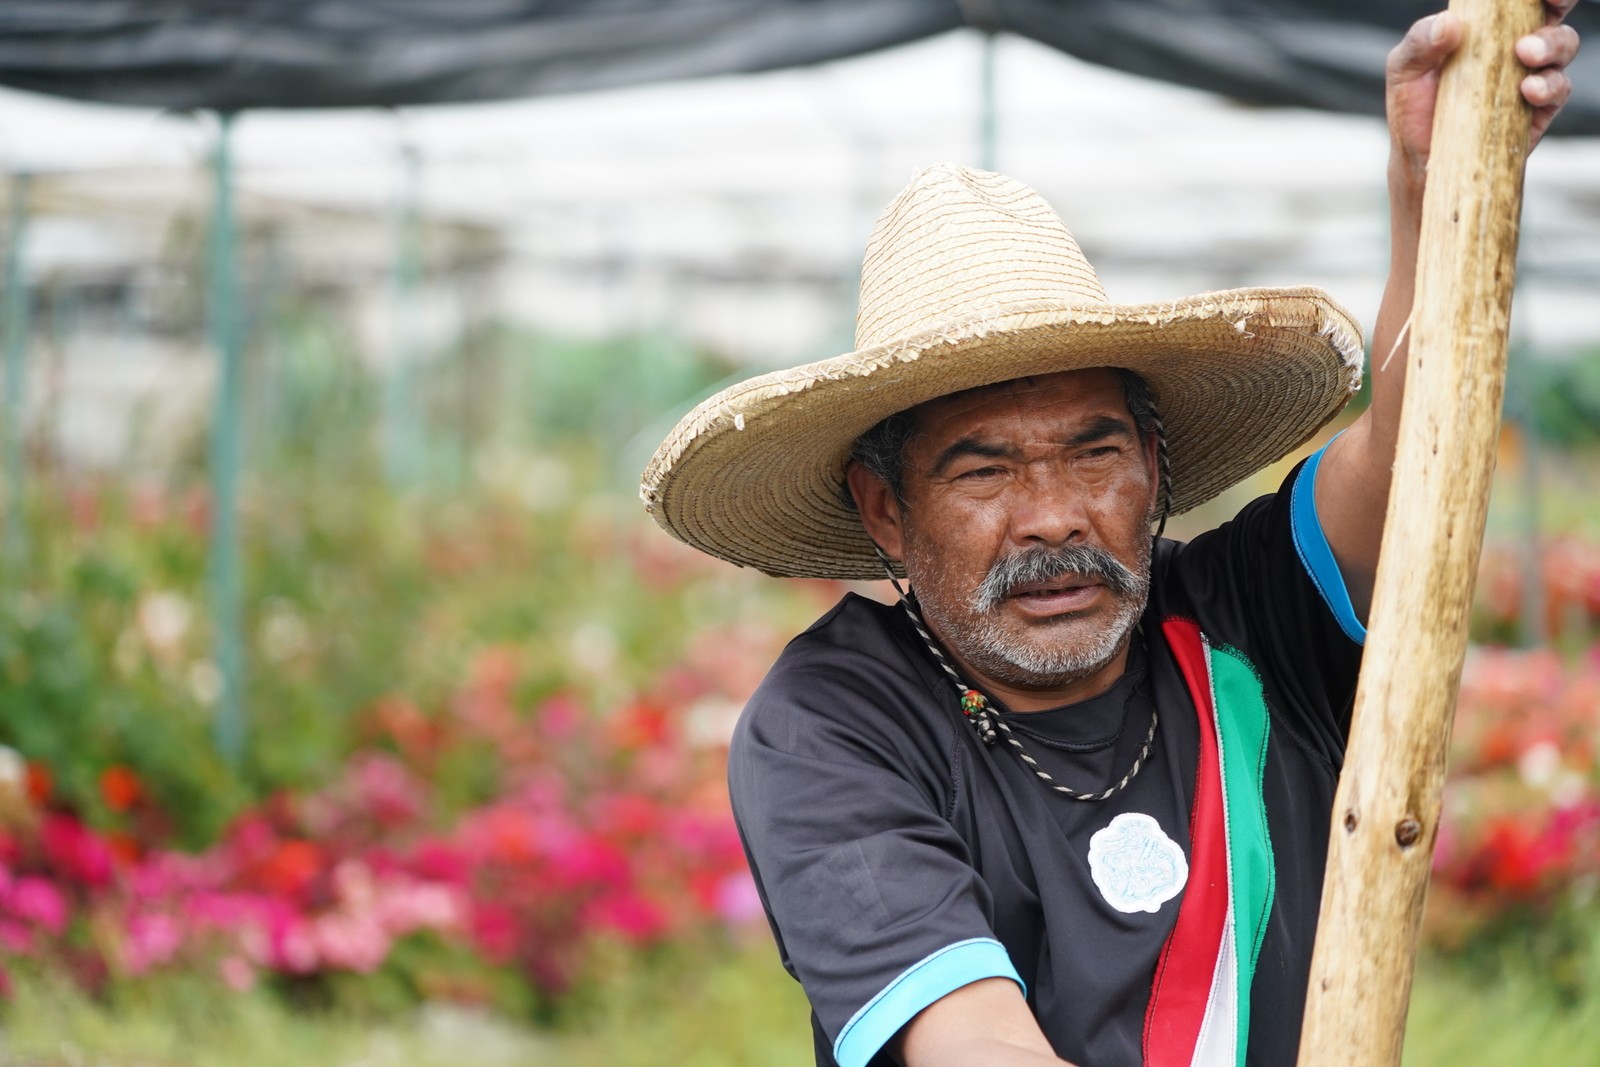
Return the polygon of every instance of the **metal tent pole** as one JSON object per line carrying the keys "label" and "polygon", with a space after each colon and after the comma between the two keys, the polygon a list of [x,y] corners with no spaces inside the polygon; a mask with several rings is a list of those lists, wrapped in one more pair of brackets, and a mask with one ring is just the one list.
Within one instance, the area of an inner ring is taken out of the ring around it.
{"label": "metal tent pole", "polygon": [[5,561],[9,568],[21,568],[26,553],[24,470],[25,364],[29,325],[29,301],[26,280],[23,275],[23,254],[29,210],[31,176],[23,171],[12,174],[8,216],[4,303],[5,398],[4,421],[5,475]]}
{"label": "metal tent pole", "polygon": [[212,494],[210,574],[216,663],[222,684],[212,726],[218,751],[235,763],[243,757],[247,730],[244,688],[245,658],[241,630],[242,620],[237,497],[241,452],[242,385],[242,335],[239,328],[236,265],[237,254],[232,182],[231,138],[235,115],[220,111],[212,164],[214,191],[209,260],[208,315],[212,340],[218,355],[218,382],[212,428],[211,469]]}
{"label": "metal tent pole", "polygon": [[1547,609],[1542,561],[1541,509],[1541,457],[1542,443],[1539,437],[1538,423],[1531,397],[1524,391],[1524,403],[1519,414],[1523,439],[1522,477],[1524,494],[1523,519],[1523,597],[1520,605],[1521,623],[1518,635],[1523,647],[1540,647],[1548,643],[1553,635],[1547,625]]}
{"label": "metal tent pole", "polygon": [[981,67],[979,136],[980,140],[980,168],[992,172],[997,169],[998,135],[997,94],[997,48],[998,34],[991,31],[984,34]]}
{"label": "metal tent pole", "polygon": [[416,309],[421,272],[420,172],[422,159],[416,146],[406,142],[401,149],[401,181],[395,216],[395,257],[392,269],[391,361],[384,387],[385,471],[392,487],[411,486],[417,479],[420,427],[415,398],[414,377],[418,343],[417,332],[419,318]]}

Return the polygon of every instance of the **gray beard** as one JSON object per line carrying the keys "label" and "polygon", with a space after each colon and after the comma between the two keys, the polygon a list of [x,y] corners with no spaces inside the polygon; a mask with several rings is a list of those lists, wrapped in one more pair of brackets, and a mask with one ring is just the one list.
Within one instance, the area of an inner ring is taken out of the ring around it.
{"label": "gray beard", "polygon": [[[1053,688],[1071,684],[1102,670],[1120,651],[1143,612],[1148,598],[1150,549],[1147,543],[1133,571],[1104,550],[1090,546],[1068,546],[1058,549],[1037,548],[1021,551],[996,561],[961,618],[953,618],[933,604],[919,604],[929,621],[971,667],[998,681],[1027,688]],[[1021,584],[1069,574],[1098,578],[1116,598],[1114,613],[1102,629],[1069,646],[1005,630],[998,616],[999,606],[1010,590]]]}

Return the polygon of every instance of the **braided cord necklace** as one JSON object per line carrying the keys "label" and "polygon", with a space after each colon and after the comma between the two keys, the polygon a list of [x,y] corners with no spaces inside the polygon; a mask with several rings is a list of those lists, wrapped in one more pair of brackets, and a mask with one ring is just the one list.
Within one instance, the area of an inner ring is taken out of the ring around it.
{"label": "braided cord necklace", "polygon": [[878,555],[899,597],[899,603],[935,660],[950,679],[958,694],[963,715],[973,726],[982,742],[992,748],[1003,734],[1006,742],[1026,766],[1053,791],[1066,798],[1085,802],[1102,801],[1122,790],[1139,773],[1149,756],[1159,721],[1157,709],[1152,702],[1150,726],[1137,757],[1128,772],[1115,784],[1097,794],[1080,792],[1056,781],[1026,749],[1009,724],[990,705],[987,697],[979,690],[966,684],[925,626],[918,610],[912,606],[907,593],[893,573],[886,556],[878,549]]}

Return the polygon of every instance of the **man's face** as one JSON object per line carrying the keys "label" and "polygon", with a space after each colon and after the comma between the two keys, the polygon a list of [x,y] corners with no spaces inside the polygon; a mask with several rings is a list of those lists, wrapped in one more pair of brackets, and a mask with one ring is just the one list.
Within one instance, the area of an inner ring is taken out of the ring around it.
{"label": "man's face", "polygon": [[1020,691],[1075,698],[1101,690],[1121,673],[1127,637],[1142,611],[1148,588],[1151,513],[1156,489],[1154,443],[1139,436],[1118,378],[1108,370],[1093,370],[1045,376],[944,398],[918,408],[918,427],[905,452],[904,507],[888,497],[889,531],[874,530],[870,507],[862,515],[887,552],[902,559],[927,621],[977,680],[1013,694]]}

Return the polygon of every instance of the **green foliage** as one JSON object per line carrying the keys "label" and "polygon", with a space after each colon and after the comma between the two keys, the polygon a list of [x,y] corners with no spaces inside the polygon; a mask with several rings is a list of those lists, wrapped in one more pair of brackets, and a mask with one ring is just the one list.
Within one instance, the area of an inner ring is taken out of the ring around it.
{"label": "green foliage", "polygon": [[1424,956],[1413,987],[1403,1067],[1502,1067],[1507,1064],[1590,1064],[1600,1046],[1600,994],[1572,1002],[1552,994],[1548,983],[1528,956],[1508,949],[1490,967],[1463,967],[1462,962]]}
{"label": "green foliage", "polygon": [[1514,367],[1515,376],[1508,384],[1508,414],[1527,419],[1545,441],[1567,448],[1600,445],[1600,349],[1593,349],[1565,361],[1520,359]]}
{"label": "green foliage", "polygon": [[163,569],[152,559],[143,575],[119,549],[102,545],[60,553],[0,599],[0,740],[49,768],[58,792],[91,818],[103,823],[114,821],[97,786],[99,773],[116,762],[138,767],[162,809],[187,814],[180,839],[192,841],[207,839],[220,825],[213,816],[241,800],[242,791],[210,747],[205,710],[189,695],[185,679],[151,659],[130,655],[125,636],[138,609],[139,591],[147,582],[161,589]]}
{"label": "green foliage", "polygon": [[[220,681],[211,659],[204,435],[188,443],[187,459],[160,476],[110,482],[58,473],[33,480],[27,566],[0,576],[0,740],[53,774],[56,798],[103,828],[116,828],[136,815],[110,811],[96,784],[107,767],[127,766],[146,784],[178,844],[203,845],[243,806],[279,790],[324,782],[366,729],[374,705],[397,694],[432,715],[442,715],[474,656],[498,643],[518,647],[530,665],[528,703],[569,690],[592,708],[629,692],[676,660],[695,627],[742,609],[743,594],[724,583],[660,581],[641,571],[636,544],[647,524],[632,499],[608,496],[621,448],[640,426],[706,388],[725,369],[707,357],[661,340],[582,344],[496,331],[464,340],[467,349],[421,367],[418,390],[434,399],[417,430],[431,455],[456,454],[458,475],[472,446],[471,478],[396,490],[383,479],[381,385],[355,356],[347,332],[312,308],[287,308],[252,363],[247,467],[240,500],[250,737],[242,765],[226,766],[213,751],[211,718]],[[445,795],[464,806],[493,792],[488,756],[457,750],[440,769]]]}
{"label": "green foliage", "polygon": [[[319,1067],[359,1062],[410,1067],[487,1067],[514,1064],[589,1067],[808,1067],[812,1063],[807,1008],[796,983],[780,970],[772,946],[760,944],[737,951],[689,951],[646,959],[617,956],[608,975],[554,1026],[535,1028],[466,1005],[437,1003],[398,1016],[300,1005],[266,989],[239,996],[201,978],[173,976],[162,983],[119,989],[108,999],[96,1000],[34,972],[19,977],[15,999],[0,1023],[0,1067],[54,1067],[91,1061],[109,1067]],[[1424,957],[1413,988],[1404,1067],[1501,1067],[1505,1064],[1587,1064],[1600,1044],[1600,1000],[1561,1003],[1523,958],[1512,953],[1487,972],[1435,957]]]}
{"label": "green foliage", "polygon": [[164,981],[120,990],[99,1001],[35,971],[19,975],[14,999],[0,1021],[0,1067],[54,1067],[87,1062],[116,1067],[320,1067],[354,1063],[416,1067],[487,1067],[513,1064],[582,1067],[810,1067],[812,1060],[807,1008],[797,986],[779,967],[770,944],[734,952],[698,949],[643,958],[617,954],[603,983],[595,986],[552,1027],[535,1028],[469,1004],[440,1002],[403,1014],[321,1007],[263,989],[239,996],[199,977],[173,976]]}

